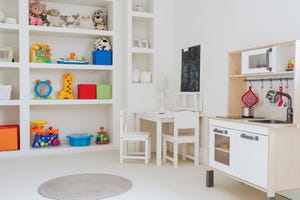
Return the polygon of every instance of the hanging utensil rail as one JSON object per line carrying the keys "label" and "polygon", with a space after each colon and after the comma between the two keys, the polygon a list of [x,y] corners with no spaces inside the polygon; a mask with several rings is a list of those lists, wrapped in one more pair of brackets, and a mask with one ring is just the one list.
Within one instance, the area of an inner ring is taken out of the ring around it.
{"label": "hanging utensil rail", "polygon": [[283,81],[294,80],[294,78],[264,78],[260,79],[245,79],[244,82],[256,82],[260,81],[258,82],[271,81]]}

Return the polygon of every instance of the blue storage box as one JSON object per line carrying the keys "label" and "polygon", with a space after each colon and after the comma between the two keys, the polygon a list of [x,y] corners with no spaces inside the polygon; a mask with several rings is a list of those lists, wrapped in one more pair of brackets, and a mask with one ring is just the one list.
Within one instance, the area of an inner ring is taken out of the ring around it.
{"label": "blue storage box", "polygon": [[112,65],[112,51],[110,50],[96,50],[92,52],[93,56],[93,64],[96,65]]}
{"label": "blue storage box", "polygon": [[91,138],[94,136],[90,134],[70,134],[72,135],[68,135],[67,137],[69,140],[69,144],[72,146],[89,146],[91,142]]}

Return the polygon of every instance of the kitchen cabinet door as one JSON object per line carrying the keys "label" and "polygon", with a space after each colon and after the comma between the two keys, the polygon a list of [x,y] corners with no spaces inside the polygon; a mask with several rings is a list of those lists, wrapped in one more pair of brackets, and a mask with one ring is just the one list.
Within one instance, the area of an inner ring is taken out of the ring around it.
{"label": "kitchen cabinet door", "polygon": [[266,135],[257,134],[249,132],[233,130],[234,134],[232,134],[231,140],[235,147],[231,149],[231,159],[234,164],[232,167],[232,171],[233,175],[253,184],[254,184],[263,188],[267,188],[267,180],[268,158],[268,136]]}
{"label": "kitchen cabinet door", "polygon": [[228,173],[231,174],[232,166],[231,168],[232,163],[231,158],[231,138],[232,130],[230,129],[225,128],[216,126],[210,126],[210,142],[209,147],[210,145],[209,165],[212,167],[217,169]]}

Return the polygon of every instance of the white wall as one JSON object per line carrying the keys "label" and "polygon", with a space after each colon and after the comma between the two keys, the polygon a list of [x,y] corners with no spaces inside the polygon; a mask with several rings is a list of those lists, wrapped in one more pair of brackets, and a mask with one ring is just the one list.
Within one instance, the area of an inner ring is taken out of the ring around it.
{"label": "white wall", "polygon": [[[291,40],[299,39],[300,33],[300,26],[299,13],[300,1],[296,0],[254,0],[250,1],[234,0],[228,0],[224,1],[216,0],[174,0],[174,34],[175,38],[174,43],[174,54],[175,64],[173,77],[180,77],[180,49],[192,45],[200,43],[202,52],[201,64],[204,69],[204,98],[203,102],[204,114],[209,116],[220,115],[226,115],[227,106],[227,52],[237,50]],[[204,155],[207,145],[207,120],[203,120],[202,126],[202,140],[201,145]],[[173,86],[179,87],[179,79],[173,79]],[[206,159],[204,156],[204,163]]]}

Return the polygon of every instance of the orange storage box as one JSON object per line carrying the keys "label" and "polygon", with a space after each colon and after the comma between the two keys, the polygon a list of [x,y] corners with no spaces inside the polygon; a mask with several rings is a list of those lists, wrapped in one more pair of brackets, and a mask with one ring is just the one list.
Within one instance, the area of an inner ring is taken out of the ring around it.
{"label": "orange storage box", "polygon": [[19,126],[17,125],[0,125],[0,151],[18,150],[19,148]]}

